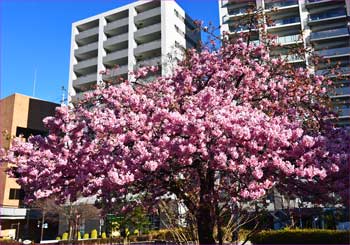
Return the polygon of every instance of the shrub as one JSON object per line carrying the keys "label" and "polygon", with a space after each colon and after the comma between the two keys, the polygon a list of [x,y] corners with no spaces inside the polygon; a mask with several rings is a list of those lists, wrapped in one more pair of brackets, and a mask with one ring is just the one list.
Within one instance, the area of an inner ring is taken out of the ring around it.
{"label": "shrub", "polygon": [[91,231],[91,239],[97,239],[98,238],[98,234],[96,229],[95,229]]}
{"label": "shrub", "polygon": [[85,233],[83,236],[83,239],[89,239],[89,233]]}
{"label": "shrub", "polygon": [[66,232],[62,234],[62,240],[68,240],[68,233]]}
{"label": "shrub", "polygon": [[9,238],[1,238],[0,240],[0,244],[22,244],[18,242]]}
{"label": "shrub", "polygon": [[350,236],[350,232],[348,231],[325,230],[315,229],[299,229],[291,230],[279,230],[263,231],[253,235],[250,240],[254,244],[349,244]]}

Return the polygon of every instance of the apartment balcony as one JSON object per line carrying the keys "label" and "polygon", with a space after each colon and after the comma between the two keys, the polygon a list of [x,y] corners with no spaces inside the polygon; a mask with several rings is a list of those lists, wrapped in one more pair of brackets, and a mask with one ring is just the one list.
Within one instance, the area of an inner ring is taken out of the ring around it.
{"label": "apartment balcony", "polygon": [[331,96],[333,98],[338,98],[349,97],[350,99],[350,85],[347,86],[341,87],[339,87],[335,88],[331,93],[330,97]]}
{"label": "apartment balcony", "polygon": [[99,27],[94,27],[96,28],[89,29],[81,32],[75,36],[75,38],[76,42],[85,43],[89,43],[93,41],[97,41],[98,37],[99,29]]}
{"label": "apartment balcony", "polygon": [[346,56],[350,56],[350,47],[344,47],[342,48],[337,48],[324,50],[320,51],[316,51],[315,54],[316,54],[323,57],[324,58],[333,58]]}
{"label": "apartment balcony", "polygon": [[134,49],[134,52],[135,56],[139,56],[143,53],[144,53],[158,49],[162,48],[161,47],[161,42],[160,40],[156,40],[151,42],[139,45],[138,47]]}
{"label": "apartment balcony", "polygon": [[107,24],[104,28],[104,32],[108,34],[112,34],[116,29],[119,29],[123,27],[127,27],[129,23],[129,21],[128,17],[126,18],[125,18],[113,21]]}
{"label": "apartment balcony", "polygon": [[288,36],[278,37],[276,40],[277,43],[280,44],[284,45],[300,43],[302,42],[300,35],[290,35]]}
{"label": "apartment balcony", "polygon": [[288,0],[284,1],[274,2],[266,3],[265,1],[265,9],[280,8],[287,8],[294,7],[298,6],[298,0]]}
{"label": "apartment balcony", "polygon": [[142,12],[136,15],[134,19],[135,24],[139,24],[145,20],[156,17],[161,15],[161,9],[162,8],[158,7],[156,8]]}
{"label": "apartment balcony", "polygon": [[229,0],[221,0],[221,5],[222,7],[226,7],[230,2]]}
{"label": "apartment balcony", "polygon": [[316,32],[312,32],[310,36],[311,41],[316,41],[328,39],[339,38],[345,37],[350,35],[349,29],[347,28],[341,28],[337,29],[333,29],[325,31]]}
{"label": "apartment balcony", "polygon": [[87,60],[86,60],[78,62],[78,63],[74,65],[74,71],[77,71],[82,70],[96,66],[97,66],[97,58],[92,58]]}
{"label": "apartment balcony", "polygon": [[251,39],[250,44],[252,44],[256,46],[260,45],[260,40],[252,40]]}
{"label": "apartment balcony", "polygon": [[300,17],[293,17],[289,18],[276,20],[273,21],[273,25],[272,25],[268,27],[269,29],[274,28],[278,28],[284,26],[288,26],[293,25],[300,24]]}
{"label": "apartment balcony", "polygon": [[248,7],[241,7],[243,8],[229,9],[228,10],[228,15],[232,16],[237,15],[242,15],[247,14],[249,9],[252,9]]}
{"label": "apartment balcony", "polygon": [[334,2],[334,0],[307,0],[306,3],[307,7],[310,7],[308,6],[312,7],[322,5],[320,6],[325,5],[326,5],[332,2]]}
{"label": "apartment balcony", "polygon": [[74,53],[75,57],[83,59],[95,57],[97,56],[98,44],[98,42],[96,42],[82,46],[75,50],[74,49]]}
{"label": "apartment balcony", "polygon": [[111,37],[112,38],[109,38],[105,41],[104,42],[103,46],[105,47],[103,48],[108,48],[114,46],[118,46],[118,44],[125,42],[129,41],[128,40],[128,33],[124,33],[126,34],[123,34]]}
{"label": "apartment balcony", "polygon": [[141,67],[146,66],[154,66],[161,65],[161,58],[160,56],[158,57],[153,58],[140,61],[137,62],[137,66]]}
{"label": "apartment balcony", "polygon": [[331,77],[346,76],[350,76],[350,67],[342,67],[336,70],[332,73],[331,70],[327,69],[324,69],[318,70],[314,73],[317,75],[326,75],[331,78]]}
{"label": "apartment balcony", "polygon": [[144,36],[145,36],[159,32],[161,32],[161,24],[159,23],[152,25],[139,29],[135,32],[134,37],[136,40]]}
{"label": "apartment balcony", "polygon": [[115,69],[110,70],[109,73],[110,74],[103,75],[103,80],[109,80],[116,77],[126,74],[128,74],[128,65],[124,65],[122,66],[121,66]]}
{"label": "apartment balcony", "polygon": [[117,64],[114,62],[120,60],[124,59],[127,59],[128,55],[128,49],[122,49],[124,50],[120,50],[107,54],[103,59],[103,63],[110,64]]}
{"label": "apartment balcony", "polygon": [[93,92],[92,90],[88,90],[88,91],[78,93],[75,95],[71,97],[72,101],[72,103],[76,103],[81,100],[85,98],[85,94],[88,93]]}
{"label": "apartment balcony", "polygon": [[95,73],[91,74],[90,74],[83,76],[81,76],[74,80],[73,82],[73,86],[75,87],[79,87],[79,85],[83,85],[89,83],[97,82],[97,74]]}
{"label": "apartment balcony", "polygon": [[340,8],[342,9],[331,10],[324,12],[316,14],[313,14],[309,15],[309,24],[313,24],[320,23],[326,21],[339,21],[339,19],[344,18],[345,20],[346,16],[346,12],[345,8]]}
{"label": "apartment balcony", "polygon": [[350,118],[350,108],[340,108],[338,112],[339,118]]}
{"label": "apartment balcony", "polygon": [[302,57],[299,56],[301,55],[292,54],[290,55],[281,55],[281,58],[285,60],[289,63],[294,63],[305,62],[304,58]]}
{"label": "apartment balcony", "polygon": [[254,4],[257,2],[254,0],[255,1],[250,1],[246,0],[248,1],[236,0],[221,0],[221,5],[222,7],[226,7],[230,5],[236,4],[240,4],[244,3],[249,4],[249,3],[253,5]]}
{"label": "apartment balcony", "polygon": [[[248,32],[249,30],[249,26],[247,25],[243,25],[245,26],[240,26],[236,27],[230,26],[229,27],[230,32]],[[251,29],[251,31],[257,32],[259,30],[255,29]]]}

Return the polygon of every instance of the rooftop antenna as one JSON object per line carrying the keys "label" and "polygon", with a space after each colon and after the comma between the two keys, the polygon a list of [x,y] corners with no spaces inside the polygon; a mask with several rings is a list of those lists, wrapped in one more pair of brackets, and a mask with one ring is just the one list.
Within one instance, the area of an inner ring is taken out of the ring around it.
{"label": "rooftop antenna", "polygon": [[37,70],[36,68],[34,74],[33,87],[32,96],[35,97],[36,82],[37,76]]}

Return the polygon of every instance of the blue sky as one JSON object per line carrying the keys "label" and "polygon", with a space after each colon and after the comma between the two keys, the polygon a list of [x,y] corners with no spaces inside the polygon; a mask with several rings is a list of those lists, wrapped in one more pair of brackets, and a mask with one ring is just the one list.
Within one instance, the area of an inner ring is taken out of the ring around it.
{"label": "blue sky", "polygon": [[[1,38],[0,42],[1,54],[1,88],[0,93],[2,98],[14,93],[20,93],[28,95],[33,95],[33,83],[36,69],[36,76],[35,97],[55,102],[59,102],[62,94],[61,87],[67,87],[68,81],[71,25],[74,22],[123,5],[135,1],[131,0],[0,0],[0,11]],[[215,26],[219,26],[218,7],[218,0],[176,0],[193,19],[199,19],[206,22],[212,21]]]}

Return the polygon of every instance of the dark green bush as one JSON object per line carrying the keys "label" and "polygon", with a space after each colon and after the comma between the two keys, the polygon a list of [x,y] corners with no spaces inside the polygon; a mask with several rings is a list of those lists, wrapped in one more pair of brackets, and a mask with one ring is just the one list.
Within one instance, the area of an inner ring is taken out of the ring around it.
{"label": "dark green bush", "polygon": [[350,232],[348,231],[325,230],[315,229],[287,229],[283,230],[279,230],[263,231],[253,235],[250,240],[254,244],[349,244],[350,238]]}

